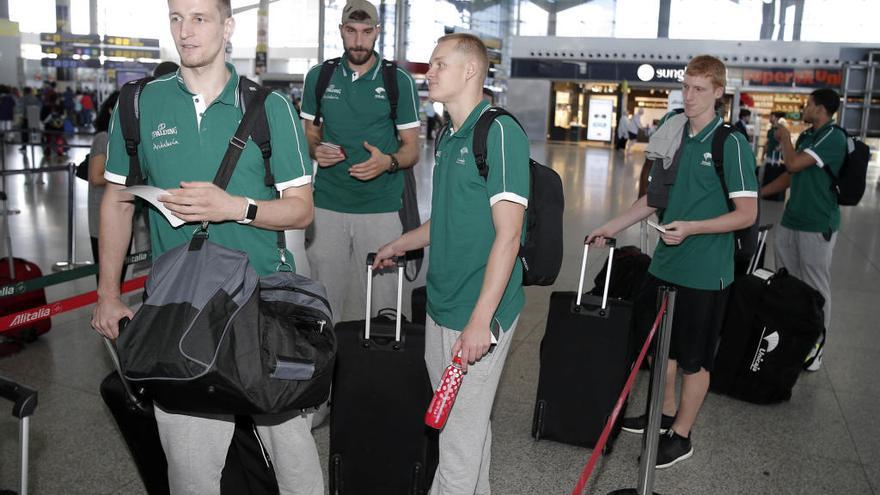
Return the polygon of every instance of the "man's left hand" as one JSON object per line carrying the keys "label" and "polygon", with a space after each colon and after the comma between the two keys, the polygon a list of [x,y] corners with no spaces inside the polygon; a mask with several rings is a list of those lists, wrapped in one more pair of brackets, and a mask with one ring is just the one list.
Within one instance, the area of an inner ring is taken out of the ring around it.
{"label": "man's left hand", "polygon": [[174,189],[168,190],[168,194],[157,198],[178,217],[187,222],[220,222],[233,220],[237,221],[243,218],[246,208],[246,200],[242,197],[234,197],[210,182],[180,182],[180,189]]}
{"label": "man's left hand", "polygon": [[675,221],[663,226],[666,230],[666,232],[661,234],[661,239],[668,245],[679,245],[688,237],[694,233],[691,222],[685,221]]}
{"label": "man's left hand", "polygon": [[488,325],[478,325],[470,321],[453,345],[452,350],[452,357],[460,354],[462,365],[462,371],[466,373],[469,365],[477,362],[488,352],[491,346],[491,333]]}
{"label": "man's left hand", "polygon": [[791,135],[789,129],[782,125],[777,125],[774,134],[775,139],[780,142],[786,140],[790,141]]}
{"label": "man's left hand", "polygon": [[388,170],[391,164],[391,157],[366,141],[364,141],[363,146],[370,153],[370,157],[368,160],[351,166],[349,170],[350,175],[355,178],[362,181],[368,181],[380,175]]}

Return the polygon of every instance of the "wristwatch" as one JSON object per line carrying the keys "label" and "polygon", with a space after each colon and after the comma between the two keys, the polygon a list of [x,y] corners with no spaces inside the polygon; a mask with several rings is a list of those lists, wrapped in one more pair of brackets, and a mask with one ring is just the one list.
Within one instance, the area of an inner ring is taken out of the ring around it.
{"label": "wristwatch", "polygon": [[237,223],[244,224],[249,224],[255,220],[257,213],[257,205],[255,201],[249,197],[245,197],[247,202],[247,206],[244,218],[242,220],[238,220]]}
{"label": "wristwatch", "polygon": [[400,165],[397,159],[393,154],[391,154],[387,155],[391,158],[391,164],[388,170],[386,171],[389,173],[393,173],[398,171],[400,167]]}

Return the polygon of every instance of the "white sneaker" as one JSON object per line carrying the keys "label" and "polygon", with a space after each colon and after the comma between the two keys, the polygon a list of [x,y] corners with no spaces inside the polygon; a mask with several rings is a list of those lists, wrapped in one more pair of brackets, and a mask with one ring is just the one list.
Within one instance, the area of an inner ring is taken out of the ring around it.
{"label": "white sneaker", "polygon": [[807,371],[814,372],[820,370],[822,364],[822,360],[824,352],[821,347],[816,354],[812,361],[805,365],[805,370]]}

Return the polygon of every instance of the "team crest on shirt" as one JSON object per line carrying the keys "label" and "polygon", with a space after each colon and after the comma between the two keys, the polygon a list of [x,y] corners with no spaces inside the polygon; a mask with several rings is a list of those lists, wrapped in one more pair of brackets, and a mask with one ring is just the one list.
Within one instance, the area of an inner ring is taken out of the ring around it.
{"label": "team crest on shirt", "polygon": [[470,152],[466,146],[460,149],[460,155],[456,162],[457,163],[462,165],[465,164],[465,159],[466,155]]}
{"label": "team crest on shirt", "polygon": [[700,165],[705,166],[713,166],[713,158],[711,152],[707,152],[703,154],[703,156]]}
{"label": "team crest on shirt", "polygon": [[375,90],[374,98],[377,99],[383,99],[383,100],[387,99],[386,92],[385,88],[381,87],[376,87]]}
{"label": "team crest on shirt", "polygon": [[165,122],[160,122],[155,130],[150,133],[153,140],[153,147],[154,151],[157,151],[178,145],[180,143],[177,139],[178,133],[178,128],[175,126],[169,128]]}
{"label": "team crest on shirt", "polygon": [[337,100],[341,98],[342,92],[342,88],[337,88],[334,84],[330,84],[325,91],[324,96],[323,94],[323,99],[333,99]]}

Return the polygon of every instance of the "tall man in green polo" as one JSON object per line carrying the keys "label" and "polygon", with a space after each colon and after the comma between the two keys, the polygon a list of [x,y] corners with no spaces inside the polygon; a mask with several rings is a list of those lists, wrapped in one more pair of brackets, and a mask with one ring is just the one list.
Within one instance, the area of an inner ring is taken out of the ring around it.
{"label": "tall man in green polo", "polygon": [[[776,195],[791,186],[791,196],[786,204],[781,222],[775,233],[774,250],[778,268],[784,267],[793,275],[801,279],[821,293],[825,300],[824,313],[826,334],[831,320],[831,262],[840,222],[840,210],[825,167],[838,177],[847,152],[847,137],[841,129],[833,125],[833,116],[839,107],[840,98],[836,91],[829,89],[819,89],[810,94],[803,112],[803,119],[812,126],[800,135],[794,146],[791,141],[790,131],[784,126],[777,126],[775,136],[779,141],[787,173],[761,189],[762,196]],[[821,368],[824,338],[817,345],[808,359],[807,370],[815,371]]]}
{"label": "tall man in green polo", "polygon": [[[308,72],[304,85],[301,115],[305,122],[310,153],[318,165],[315,178],[315,218],[313,228],[307,237],[307,253],[312,276],[326,286],[335,321],[342,319],[347,309],[362,313],[364,305],[365,270],[363,264],[367,255],[389,238],[400,235],[402,228],[398,214],[404,185],[401,169],[415,166],[419,156],[419,98],[412,77],[403,69],[397,67],[398,104],[396,122],[390,120],[391,107],[384,85],[380,55],[373,49],[381,28],[375,6],[366,0],[350,0],[343,9],[340,30],[345,51],[321,99],[321,123],[316,122],[317,103],[315,90],[321,69],[320,63]],[[396,285],[394,275],[385,270],[374,280],[373,309],[396,306]],[[353,285],[358,300],[346,305],[346,296]]]}
{"label": "tall man in green polo", "polygon": [[503,115],[492,122],[487,139],[488,177],[480,177],[472,151],[474,125],[490,105],[483,100],[482,86],[488,71],[487,49],[480,39],[470,34],[458,33],[441,37],[432,55],[427,75],[430,99],[445,104],[451,118],[451,128],[437,136],[438,144],[434,170],[431,220],[384,246],[378,252],[375,266],[389,266],[391,256],[431,245],[427,279],[427,313],[425,361],[434,387],[439,384],[444,369],[455,356],[460,356],[466,374],[439,441],[440,459],[430,495],[469,495],[490,493],[489,476],[491,445],[490,415],[500,377],[524,301],[522,285],[522,267],[517,255],[524,233],[523,221],[529,198],[529,143],[523,131],[512,118]]}
{"label": "tall man in green polo", "polygon": [[[657,287],[664,286],[677,287],[677,306],[673,325],[657,460],[657,468],[668,467],[693,455],[691,431],[708,390],[714,357],[730,284],[734,274],[734,245],[732,232],[753,224],[757,214],[757,185],[754,156],[745,137],[733,131],[724,142],[723,151],[724,180],[735,207],[731,212],[712,158],[713,135],[723,121],[715,111],[715,102],[723,95],[726,81],[726,67],[716,58],[704,55],[693,58],[686,68],[683,84],[684,115],[667,115],[656,132],[661,133],[664,126],[679,125],[684,136],[673,184],[668,189],[668,200],[663,208],[651,206],[652,188],[669,183],[659,179],[667,167],[656,164],[651,170],[649,192],[624,212],[589,234],[588,241],[603,245],[605,239],[656,213],[665,226],[649,269],[649,274],[635,305],[637,333],[645,337],[655,315]],[[623,420],[623,430],[643,434],[647,421],[646,416]],[[675,383],[679,367],[683,372],[681,399],[677,405],[675,398]],[[670,137],[678,141],[682,134]]]}
{"label": "tall man in green polo", "polygon": [[[225,192],[211,183],[227,147],[243,115],[238,99],[238,77],[233,66],[224,62],[225,46],[235,27],[229,0],[168,0],[171,32],[181,59],[180,70],[146,84],[139,102],[142,141],[139,148],[140,162],[148,184],[168,190],[159,200],[187,224],[175,229],[155,208],[149,211],[153,256],[190,241],[196,222],[211,221],[211,240],[227,247],[247,252],[251,265],[261,276],[273,272],[278,261],[275,231],[307,227],[313,216],[311,178],[307,165],[307,146],[299,119],[286,98],[274,92],[265,101],[273,151],[270,163],[276,182],[273,189],[264,184],[264,166],[261,152],[253,141],[248,141]],[[115,338],[118,334],[117,321],[134,315],[121,300],[118,282],[131,233],[133,208],[130,194],[122,192],[130,166],[116,111],[111,125],[105,177],[108,181],[101,207],[99,244],[101,264],[97,303],[91,325],[104,337]],[[219,494],[221,473],[235,428],[232,415],[193,415],[163,410],[158,404],[154,409],[161,441],[167,458],[171,494]],[[255,417],[261,437],[273,459],[281,494],[323,495],[323,481],[317,451],[305,416],[279,418]]]}

